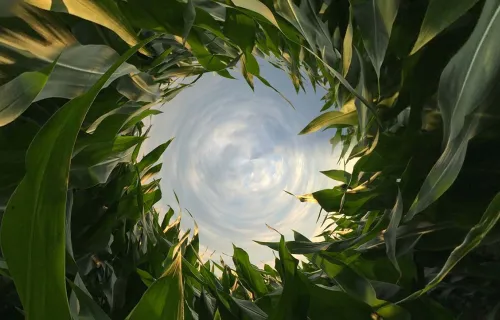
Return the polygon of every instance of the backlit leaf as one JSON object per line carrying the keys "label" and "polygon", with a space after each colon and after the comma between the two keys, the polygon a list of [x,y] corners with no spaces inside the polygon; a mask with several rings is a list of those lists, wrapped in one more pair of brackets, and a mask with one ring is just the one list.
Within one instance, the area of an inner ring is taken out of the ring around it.
{"label": "backlit leaf", "polygon": [[338,111],[330,111],[322,114],[310,122],[299,134],[305,134],[315,132],[325,127],[330,127],[338,125],[342,126],[346,125],[351,126],[358,124],[358,116],[356,111],[345,113]]}

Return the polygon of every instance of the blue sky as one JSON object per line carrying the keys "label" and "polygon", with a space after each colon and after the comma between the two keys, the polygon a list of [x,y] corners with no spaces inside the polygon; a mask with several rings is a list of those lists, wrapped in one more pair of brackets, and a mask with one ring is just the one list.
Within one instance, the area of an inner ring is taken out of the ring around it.
{"label": "blue sky", "polygon": [[294,104],[296,111],[273,90],[264,86],[256,78],[255,93],[238,74],[238,80],[231,80],[209,74],[205,75],[192,87],[186,89],[171,101],[158,108],[164,113],[154,117],[146,151],[171,138],[176,137],[162,158],[161,187],[164,195],[159,207],[164,214],[169,205],[178,210],[172,189],[176,191],[183,211],[182,222],[183,229],[192,228],[192,220],[185,210],[189,210],[200,227],[201,251],[215,252],[211,259],[218,260],[220,255],[227,261],[232,253],[232,243],[249,251],[252,262],[260,264],[274,258],[271,250],[256,244],[251,240],[271,241],[279,239],[279,235],[266,227],[266,223],[287,236],[291,236],[292,228],[311,238],[317,232],[316,219],[320,208],[315,204],[302,203],[282,191],[286,190],[296,194],[302,194],[334,186],[334,182],[322,175],[319,171],[337,168],[337,159],[332,153],[329,140],[335,131],[323,132],[299,136],[298,132],[320,113],[324,91],[320,88],[316,94],[310,86],[305,86],[307,94],[301,92],[297,95],[288,77],[284,72],[264,62],[260,72]]}

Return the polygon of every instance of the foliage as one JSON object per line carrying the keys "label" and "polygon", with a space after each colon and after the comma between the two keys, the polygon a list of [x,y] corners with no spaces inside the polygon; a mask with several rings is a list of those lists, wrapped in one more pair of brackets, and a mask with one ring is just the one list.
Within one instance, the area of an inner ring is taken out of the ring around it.
{"label": "foliage", "polygon": [[[500,139],[497,108],[500,74],[500,1],[388,0],[246,0],[220,1],[198,0],[25,0],[0,4],[0,212],[2,216],[0,274],[1,318],[64,319],[320,319],[333,315],[339,319],[495,319],[500,296],[498,270],[499,165],[493,150]],[[252,89],[255,78],[273,88],[260,74],[256,56],[263,57],[287,73],[298,92],[306,81],[327,89],[323,113],[300,132],[336,129],[331,141],[345,168],[322,172],[341,185],[297,197],[302,201],[317,201],[324,211],[322,241],[314,242],[296,232],[293,240],[262,244],[277,252],[276,265],[257,268],[243,248],[234,247],[234,268],[222,261],[203,261],[200,256],[198,230],[182,231],[173,209],[160,213],[155,205],[161,198],[157,164],[171,140],[141,158],[140,149],[149,132],[142,120],[160,112],[152,107],[164,104],[209,71],[232,79],[228,70],[238,66]],[[352,172],[346,172],[347,163],[353,162]],[[300,263],[294,255],[304,256]]]}

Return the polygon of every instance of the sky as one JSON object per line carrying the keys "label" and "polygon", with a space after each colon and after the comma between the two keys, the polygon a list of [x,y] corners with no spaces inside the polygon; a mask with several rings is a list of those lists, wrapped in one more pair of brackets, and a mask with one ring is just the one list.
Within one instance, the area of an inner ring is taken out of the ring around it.
{"label": "sky", "polygon": [[161,159],[164,165],[160,174],[163,197],[158,207],[163,215],[170,205],[177,211],[178,207],[173,191],[178,195],[182,212],[182,225],[183,231],[193,227],[193,220],[186,211],[191,213],[199,226],[201,247],[200,251],[206,257],[214,252],[211,258],[218,262],[220,255],[226,262],[233,251],[233,244],[246,250],[254,264],[261,265],[275,259],[271,250],[252,241],[279,241],[279,234],[266,227],[266,223],[289,238],[293,229],[312,239],[320,230],[315,221],[320,209],[317,204],[303,203],[283,191],[298,195],[333,187],[335,183],[318,171],[338,168],[337,159],[333,154],[329,140],[334,134],[333,130],[305,135],[297,135],[310,121],[320,114],[324,90],[320,88],[316,94],[310,85],[305,85],[306,92],[297,94],[287,74],[264,62],[261,66],[261,74],[294,104],[295,110],[278,94],[255,79],[255,93],[239,75],[235,75],[238,79],[232,80],[209,74],[205,75],[193,86],[184,90],[171,101],[157,108],[164,112],[152,118],[152,129],[144,151],[150,150],[171,138],[176,137]]}

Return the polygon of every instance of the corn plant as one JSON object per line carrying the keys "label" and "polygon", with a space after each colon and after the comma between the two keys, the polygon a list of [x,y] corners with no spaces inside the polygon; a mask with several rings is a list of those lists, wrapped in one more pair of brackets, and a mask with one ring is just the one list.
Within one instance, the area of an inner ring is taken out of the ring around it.
{"label": "corn plant", "polygon": [[[499,142],[497,104],[500,75],[500,0],[383,0],[25,0],[0,3],[0,210],[1,218],[0,299],[2,319],[410,319],[496,319],[500,303],[498,268],[499,169],[494,146]],[[339,167],[322,173],[336,181],[333,188],[297,196],[299,201],[318,202],[322,208],[317,220],[325,228],[314,242],[295,231],[293,240],[261,243],[276,252],[275,264],[257,268],[243,248],[234,247],[232,264],[200,257],[198,229],[182,231],[180,217],[173,209],[160,213],[156,205],[161,198],[158,175],[163,165],[158,163],[172,139],[141,157],[141,146],[150,131],[143,120],[160,112],[156,106],[165,104],[208,72],[232,79],[231,70],[238,68],[252,90],[256,80],[275,90],[260,74],[258,56],[286,72],[298,92],[306,81],[326,89],[322,114],[310,122],[300,134],[332,129],[332,148],[339,153]],[[301,263],[293,255],[303,255]]]}

